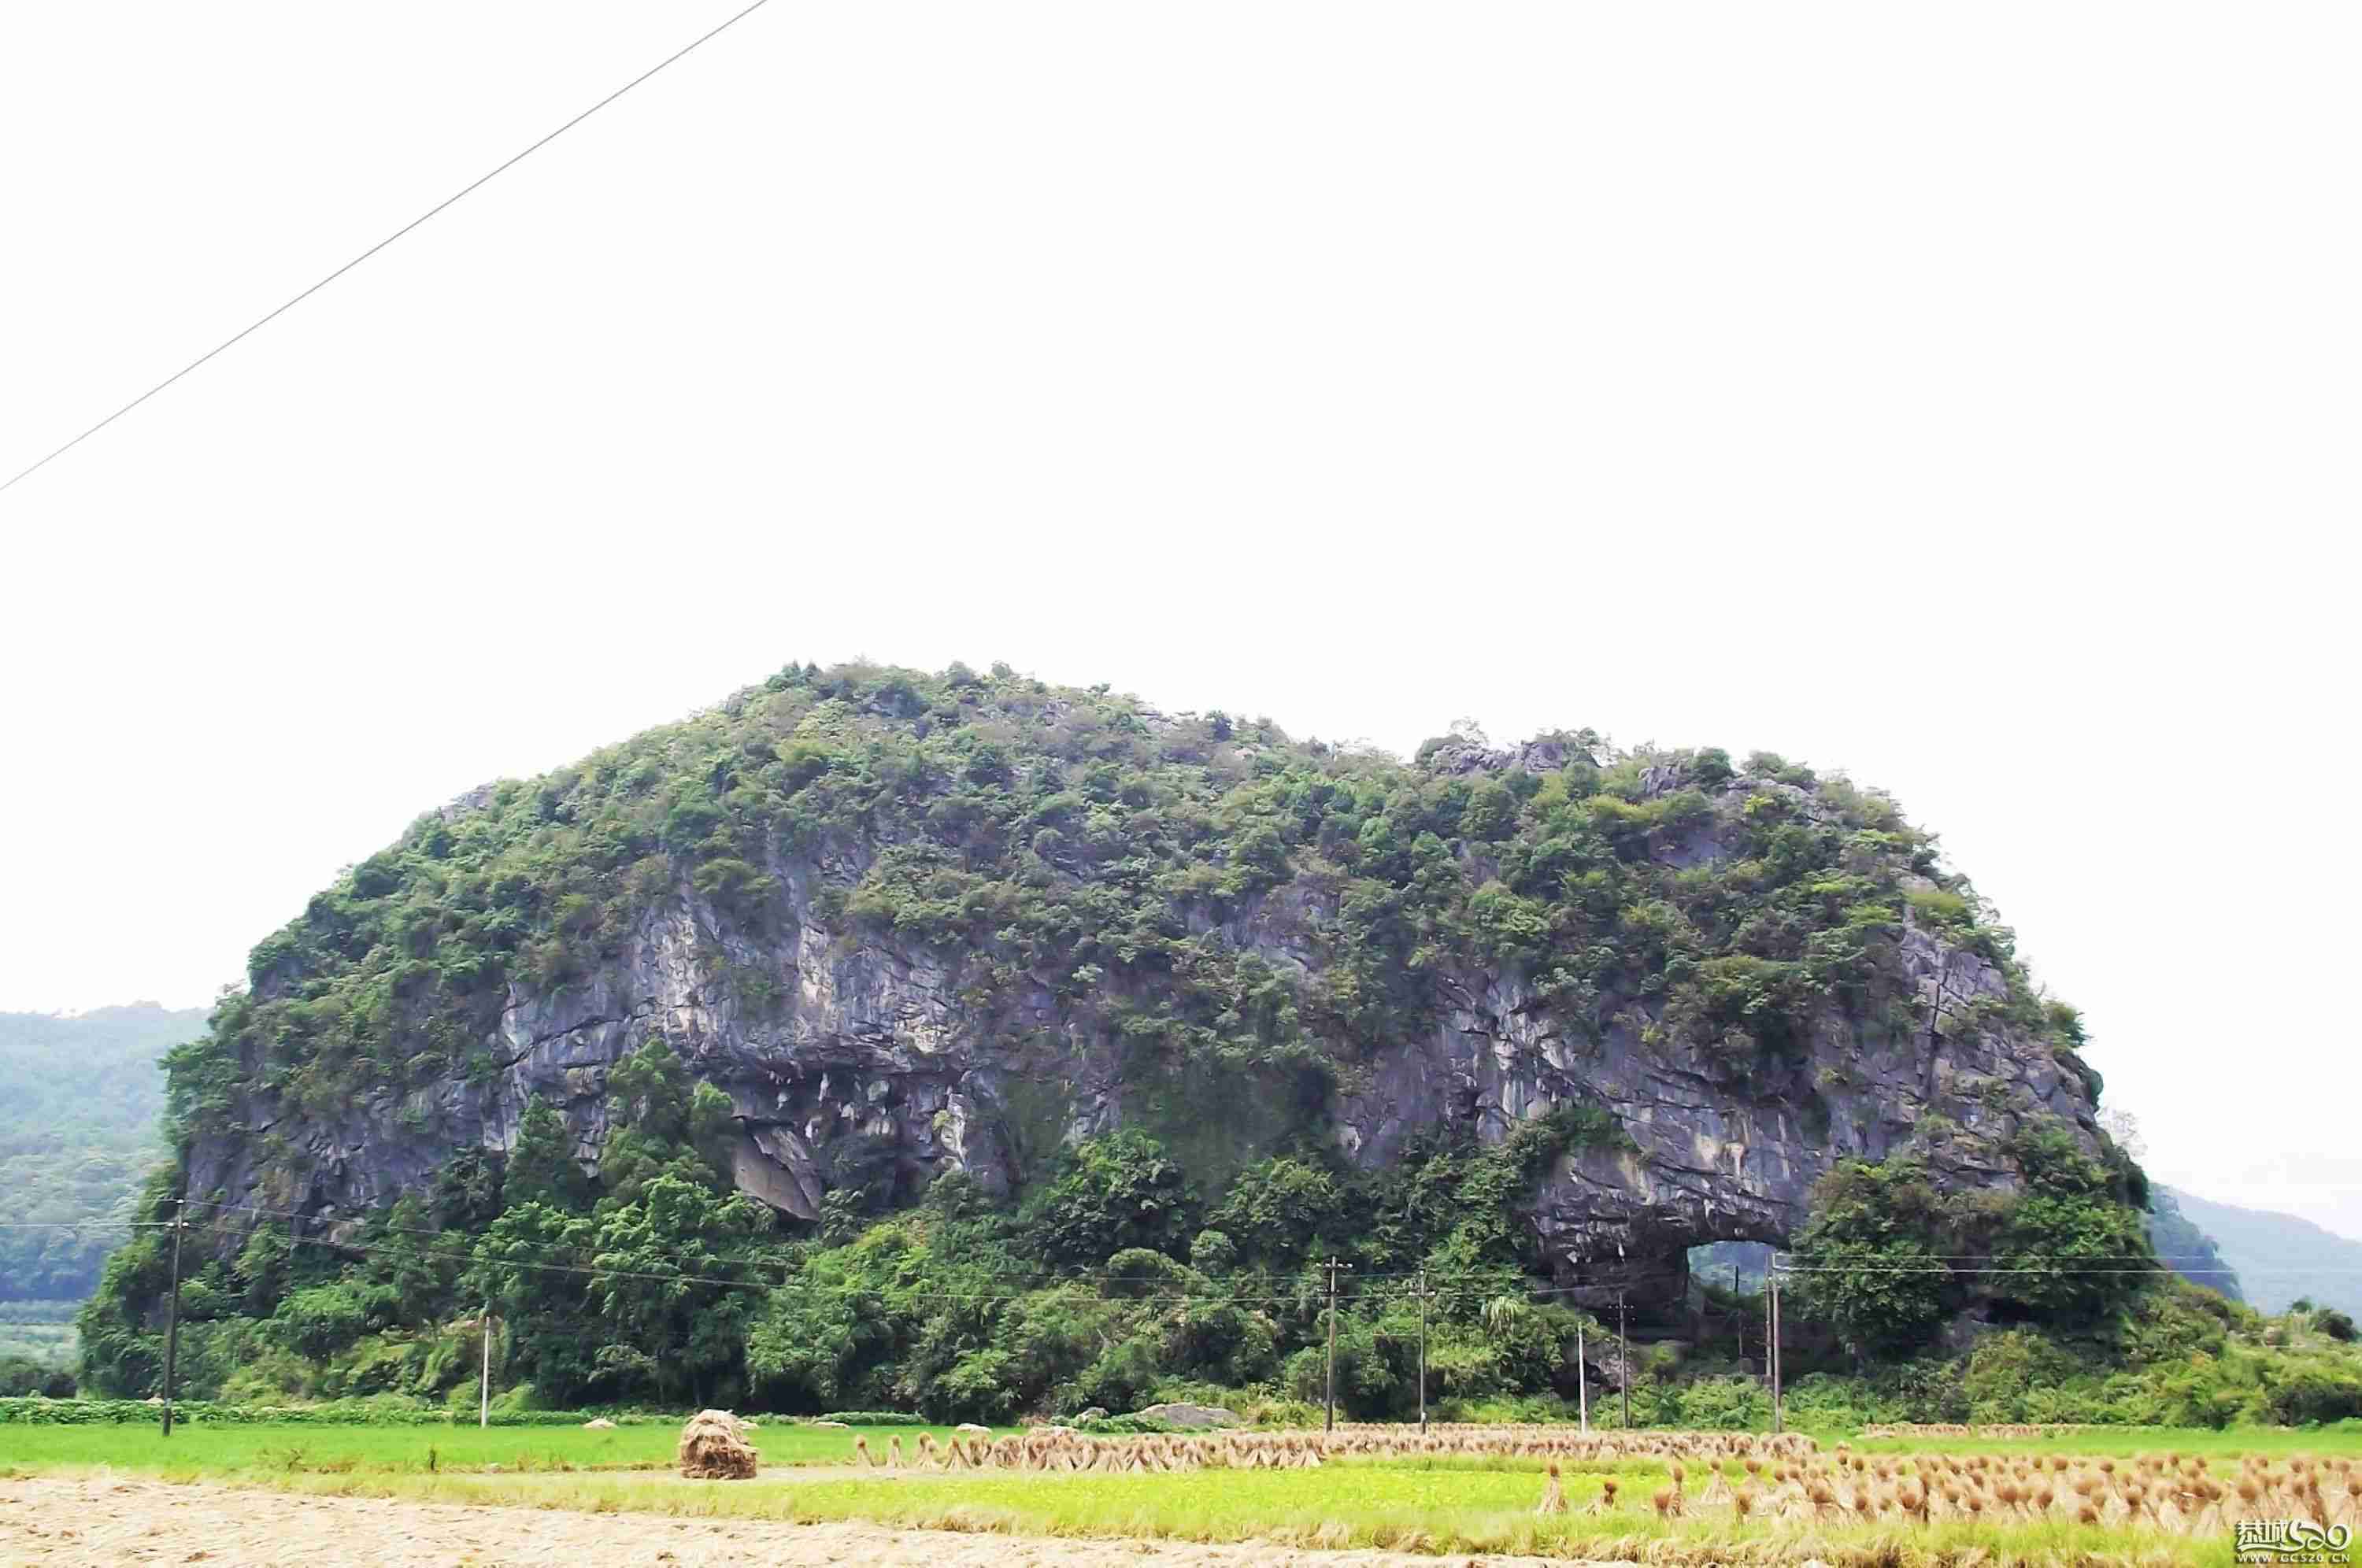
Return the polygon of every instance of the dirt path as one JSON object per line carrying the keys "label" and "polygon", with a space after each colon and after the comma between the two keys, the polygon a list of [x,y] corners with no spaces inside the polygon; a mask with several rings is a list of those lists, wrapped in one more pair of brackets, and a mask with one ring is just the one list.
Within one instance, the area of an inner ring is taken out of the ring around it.
{"label": "dirt path", "polygon": [[[304,1496],[264,1490],[78,1474],[0,1481],[0,1564],[19,1565],[180,1563],[294,1565],[298,1568],[602,1568],[609,1564],[734,1565],[802,1568],[836,1564],[901,1568],[1069,1568],[1114,1562],[1164,1568],[1457,1568],[1466,1561],[1375,1551],[1328,1551],[1246,1545],[1206,1546],[1141,1540],[1098,1542],[884,1528],[869,1525],[684,1520],[652,1516]],[[1488,1568],[1541,1568],[1535,1559],[1487,1558]]]}

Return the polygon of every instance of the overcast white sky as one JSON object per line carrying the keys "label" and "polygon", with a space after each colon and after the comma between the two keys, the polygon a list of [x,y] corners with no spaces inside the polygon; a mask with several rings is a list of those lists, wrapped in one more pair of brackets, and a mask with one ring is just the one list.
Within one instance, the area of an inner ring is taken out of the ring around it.
{"label": "overcast white sky", "polygon": [[[335,871],[473,783],[546,768],[800,660],[990,661],[1406,750],[1465,714],[1500,738],[1587,723],[1625,740],[1769,748],[1893,790],[2003,909],[2041,978],[2087,1010],[2110,1101],[2139,1116],[2165,1179],[2362,1232],[2362,1057],[2353,1020],[2353,629],[2362,215],[2354,199],[2362,12],[2337,5],[1813,6],[775,3],[1,498],[7,872],[0,910],[0,1008],[203,1001]],[[0,20],[0,473],[14,471],[736,9],[736,4],[169,5],[14,5]]]}

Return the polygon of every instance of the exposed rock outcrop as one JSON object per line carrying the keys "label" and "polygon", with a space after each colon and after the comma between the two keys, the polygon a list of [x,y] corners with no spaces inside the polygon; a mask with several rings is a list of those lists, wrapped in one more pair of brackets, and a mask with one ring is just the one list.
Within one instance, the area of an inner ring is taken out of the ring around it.
{"label": "exposed rock outcrop", "polygon": [[[452,1077],[403,1098],[383,1094],[328,1121],[277,1128],[299,1151],[300,1192],[261,1191],[257,1142],[215,1137],[192,1151],[192,1188],[328,1216],[359,1215],[429,1183],[457,1147],[507,1148],[535,1098],[561,1107],[583,1165],[594,1169],[607,1133],[606,1075],[655,1030],[671,1040],[699,1075],[729,1092],[743,1129],[734,1171],[742,1190],[808,1220],[829,1187],[832,1157],[853,1139],[884,1140],[915,1171],[963,1170],[994,1191],[1012,1185],[1012,1089],[1051,1100],[1066,1133],[1087,1135],[1123,1124],[1127,1089],[1117,1050],[1047,985],[1030,991],[1013,1020],[971,1015],[944,963],[873,936],[824,927],[810,911],[810,868],[779,863],[794,937],[777,950],[749,942],[718,911],[686,889],[647,913],[624,963],[557,992],[512,988],[494,1035],[505,1069],[489,1084]],[[1937,1033],[1949,1014],[2007,988],[1992,965],[1913,928],[1902,952],[1927,1030],[1875,1042],[1837,1015],[1824,1017],[1806,1055],[1770,1081],[1736,1088],[1694,1051],[1644,1040],[1645,1014],[1587,1042],[1554,1024],[1524,978],[1480,971],[1445,977],[1452,1005],[1433,1031],[1370,1062],[1362,1087],[1334,1106],[1337,1136],[1356,1162],[1384,1162],[1409,1137],[1463,1121],[1489,1140],[1565,1102],[1606,1107],[1620,1118],[1630,1147],[1580,1150],[1560,1162],[1539,1192],[1532,1220],[1584,1299],[1673,1299],[1686,1279],[1685,1249],[1719,1239],[1782,1242],[1804,1220],[1811,1185],[1836,1160],[1925,1148],[1956,1186],[2014,1187],[2001,1137],[2028,1115],[2056,1116],[2088,1132],[2093,1111],[2082,1080],[2047,1043],[1999,1028]],[[779,978],[783,1002],[754,1011],[708,977],[713,951]],[[1279,966],[1302,962],[1286,931],[1248,926],[1246,946]],[[259,1095],[245,1100],[260,1130],[272,1110]]]}
{"label": "exposed rock outcrop", "polygon": [[1244,1418],[1224,1408],[1181,1402],[1169,1402],[1150,1406],[1133,1413],[1140,1417],[1160,1421],[1176,1428],[1192,1430],[1216,1430],[1244,1425]]}
{"label": "exposed rock outcrop", "polygon": [[[760,866],[760,903],[701,890],[684,868],[639,903],[620,940],[582,972],[546,985],[513,976],[476,1021],[478,1066],[365,1095],[328,1115],[292,1112],[250,1043],[226,1112],[205,1121],[187,1154],[190,1192],[295,1209],[331,1226],[429,1184],[458,1150],[507,1150],[535,1099],[559,1107],[583,1166],[594,1169],[608,1136],[607,1079],[615,1066],[656,1035],[730,1099],[740,1130],[733,1165],[739,1187],[779,1209],[811,1220],[851,1159],[889,1162],[914,1182],[952,1170],[1006,1193],[1044,1146],[1137,1121],[1147,1100],[1109,1008],[1140,996],[1155,979],[1035,968],[979,987],[977,951],[905,936],[847,911],[845,898],[887,845],[857,840],[794,851],[774,838]],[[2055,1119],[2096,1149],[2092,1078],[2068,1050],[2009,1015],[2013,978],[1953,931],[1904,911],[1876,960],[1880,1010],[1822,1004],[1773,1051],[1732,1046],[1732,1032],[1669,1017],[1668,988],[1647,977],[1572,1005],[1532,964],[1441,951],[1420,975],[1437,1003],[1418,1025],[1336,1048],[1341,1066],[1322,1119],[1350,1160],[1383,1164],[1415,1137],[1460,1127],[1491,1141],[1565,1104],[1612,1115],[1622,1137],[1573,1150],[1547,1174],[1532,1201],[1531,1221],[1576,1299],[1678,1302],[1690,1245],[1725,1239],[1782,1242],[1804,1222],[1813,1184],[1836,1160],[1918,1151],[1951,1187],[2014,1188],[2009,1135],[2025,1123]],[[1333,882],[1306,871],[1224,906],[1179,905],[1198,931],[1301,988],[1338,963]],[[1821,809],[1808,787],[1692,767],[1676,756],[1639,774],[1640,804],[1687,789],[1705,805],[1644,841],[1649,859],[1673,874],[1733,857],[1755,809],[1810,818]],[[1429,745],[1419,762],[1432,778],[1473,778],[1595,767],[1595,737],[1550,736],[1498,753],[1466,736]],[[1253,1139],[1257,1079],[1216,1086],[1242,1139]],[[1456,849],[1471,884],[1493,877],[1481,843]],[[446,826],[491,804],[481,790],[443,812]],[[286,990],[295,978],[264,966],[258,993]]]}

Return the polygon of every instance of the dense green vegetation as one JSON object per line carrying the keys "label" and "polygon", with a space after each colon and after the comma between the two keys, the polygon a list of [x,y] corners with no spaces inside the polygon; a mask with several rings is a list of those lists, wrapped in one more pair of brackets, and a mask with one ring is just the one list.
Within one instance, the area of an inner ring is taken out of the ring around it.
{"label": "dense green vegetation", "polygon": [[[1309,1398],[1319,1380],[1319,1259],[1353,1264],[1339,1342],[1339,1397],[1352,1414],[1397,1414],[1415,1407],[1416,1270],[1435,1279],[1429,1395],[1474,1402],[1569,1393],[1578,1319],[1552,1286],[1520,1211],[1556,1154],[1624,1138],[1606,1110],[1573,1104],[1490,1145],[1462,1127],[1367,1173],[1341,1161],[1327,1110],[1380,1048],[1428,1030],[1455,974],[1514,974],[1570,1039],[1694,1050],[1728,1093],[1817,1093],[1802,1070],[1808,1037],[1834,1018],[1866,1043],[2005,1028],[2043,1042],[2092,1087],[2074,1012],[2033,993],[1991,912],[1887,799],[1765,755],[1617,750],[1588,731],[1546,737],[1551,767],[1463,769],[1471,736],[1431,741],[1411,762],[1289,739],[1267,720],[1154,713],[1132,699],[990,672],[793,667],[709,712],[418,822],[253,951],[248,985],[170,1059],[170,1127],[180,1147],[251,1138],[266,1191],[291,1190],[298,1157],[277,1124],[498,1069],[486,1043],[510,983],[560,988],[613,955],[643,911],[686,884],[720,911],[725,935],[760,942],[789,920],[786,864],[822,868],[803,895],[827,925],[885,932],[941,955],[977,1017],[1003,1020],[1042,986],[1126,1054],[1127,1131],[1068,1146],[1063,1101],[1010,1107],[1018,1190],[1000,1198],[852,1148],[834,1151],[820,1221],[794,1223],[732,1190],[727,1097],[691,1077],[657,1020],[606,1085],[613,1111],[596,1177],[579,1170],[554,1110],[536,1108],[506,1156],[469,1149],[368,1222],[292,1242],[286,1226],[196,1206],[182,1370],[193,1393],[462,1396],[473,1367],[469,1322],[487,1301],[502,1325],[502,1382],[518,1399],[915,1408],[942,1419],[1125,1406],[1209,1387]],[[2028,1193],[1970,1210],[1917,1196],[1909,1160],[1833,1185],[1809,1245],[1840,1262],[1897,1246],[2036,1256],[2141,1253],[2138,1169],[2035,1126],[2007,1154],[2026,1167]],[[2088,1334],[2135,1311],[2145,1279],[2058,1269],[1997,1291],[1976,1272],[1812,1299],[1840,1337],[1880,1355],[1971,1300],[2043,1332]],[[167,1238],[149,1231],[119,1251],[80,1328],[96,1387],[144,1395],[157,1379]],[[1913,925],[1997,965],[2008,994],[1924,1017],[1894,959]],[[1317,961],[1283,968],[1228,934],[1251,911]],[[716,939],[710,977],[759,1013],[776,993]],[[167,1172],[146,1198],[160,1219],[179,1175]],[[425,1096],[405,1125],[435,1133]]]}
{"label": "dense green vegetation", "polygon": [[[1576,1314],[1527,1294],[1538,1259],[1517,1207],[1557,1154],[1618,1136],[1606,1117],[1569,1109],[1488,1146],[1470,1139],[1429,1144],[1382,1174],[1356,1173],[1320,1145],[1258,1161],[1210,1202],[1154,1140],[1132,1131],[1077,1144],[1016,1208],[992,1204],[960,1177],[939,1179],[919,1203],[881,1220],[799,1230],[731,1190],[706,1091],[657,1043],[613,1075],[619,1132],[596,1187],[547,1153],[556,1118],[536,1118],[508,1162],[459,1162],[428,1198],[402,1201],[345,1243],[292,1246],[282,1229],[256,1230],[235,1257],[208,1259],[183,1287],[181,1375],[189,1394],[242,1398],[399,1394],[471,1399],[479,1343],[468,1318],[489,1298],[499,1326],[501,1375],[510,1404],[645,1401],[676,1407],[721,1402],[793,1410],[917,1409],[944,1419],[1003,1419],[1021,1410],[1131,1409],[1161,1393],[1262,1384],[1308,1400],[1320,1393],[1320,1289],[1313,1260],[1334,1251],[1360,1273],[1339,1340],[1340,1391],[1349,1410],[1375,1415],[1415,1407],[1416,1307],[1406,1276],[1424,1260],[1442,1273],[1429,1358],[1436,1392],[1469,1397],[1571,1387]],[[147,1231],[110,1262],[108,1289],[82,1320],[98,1386],[138,1395],[154,1386],[160,1345],[152,1325],[123,1310],[159,1287],[166,1239]]]}
{"label": "dense green vegetation", "polygon": [[[2362,1421],[2362,1357],[2345,1315],[2312,1308],[2273,1319],[2136,1259],[2103,1257],[2126,1245],[2127,1209],[2109,1198],[2110,1172],[2056,1144],[2026,1153],[2030,1200],[2004,1207],[1942,1192],[1917,1160],[1838,1166],[1820,1186],[1814,1217],[1792,1253],[1782,1300],[1788,1419],[1809,1429],[1844,1430],[1873,1422],[2030,1422],[2200,1428]],[[1760,1268],[1731,1247],[1706,1274],[1694,1333],[1645,1350],[1632,1405],[1636,1423],[1760,1427],[1769,1421],[1769,1396],[1760,1382],[1765,1315]],[[1739,1290],[1727,1288],[1733,1263],[1740,1264]]]}
{"label": "dense green vegetation", "polygon": [[[403,1202],[348,1244],[288,1250],[283,1231],[258,1231],[236,1260],[208,1262],[184,1290],[183,1389],[235,1398],[403,1397],[472,1415],[478,1349],[474,1302],[493,1302],[502,1412],[594,1402],[709,1403],[793,1411],[919,1410],[940,1421],[1128,1408],[1180,1397],[1311,1416],[1324,1386],[1321,1260],[1334,1252],[1354,1264],[1340,1315],[1338,1394],[1348,1416],[1400,1419],[1416,1408],[1418,1309],[1407,1268],[1432,1266],[1429,1398],[1440,1416],[1562,1418],[1570,1408],[1578,1324],[1592,1345],[1595,1422],[1623,1420],[1597,1364],[1611,1331],[1538,1292],[1517,1200],[1556,1152],[1616,1133],[1578,1115],[1536,1124],[1501,1145],[1433,1145],[1384,1173],[1357,1173],[1308,1148],[1257,1163],[1209,1204],[1155,1142],[1134,1132],[1083,1143],[1014,1210],[949,1177],[886,1219],[797,1231],[730,1192],[722,1168],[695,1151],[697,1094],[679,1065],[652,1048],[620,1075],[619,1141],[668,1127],[683,1139],[607,1194],[535,1176],[537,1128],[505,1171],[455,1171],[428,1203]],[[2362,1417],[2362,1366],[2350,1321],[2325,1311],[2273,1320],[2161,1273],[2014,1275],[1977,1309],[2020,1326],[1984,1333],[1957,1353],[1925,1353],[1943,1320],[1972,1299],[1964,1265],[1928,1275],[1805,1275],[1790,1300],[1790,1419],[1827,1430],[1886,1419],[2139,1423],[2328,1422]],[[2092,1226],[2108,1248],[2123,1244],[2105,1170],[2054,1146],[2035,1193],[1992,1233],[1992,1209],[1942,1198],[1912,1165],[1840,1167],[1795,1255],[1803,1269],[1826,1266],[1873,1230],[1904,1253],[1951,1258],[1970,1241],[1996,1260],[2018,1248],[2051,1261]],[[1761,1301],[1709,1286],[1697,1336],[1641,1346],[1629,1403],[1633,1425],[1765,1428],[1770,1399],[1749,1368],[1760,1353]],[[101,1304],[84,1317],[103,1380],[134,1395],[152,1383],[154,1342]],[[153,1270],[160,1237],[134,1241],[114,1267]],[[467,1201],[498,1216],[470,1228]]]}
{"label": "dense green vegetation", "polygon": [[[140,1003],[73,1017],[0,1012],[0,1304],[82,1299],[94,1288],[105,1255],[124,1236],[142,1176],[165,1157],[158,1132],[165,1083],[156,1065],[166,1049],[203,1033],[204,1014]],[[0,1312],[0,1353],[17,1349],[7,1315]]]}
{"label": "dense green vegetation", "polygon": [[2019,1134],[2014,1152],[2027,1190],[2012,1201],[1998,1204],[1986,1193],[1948,1193],[1917,1156],[1896,1157],[1879,1165],[1843,1163],[1819,1184],[1813,1217],[1796,1241],[1794,1254],[1805,1302],[1852,1348],[1890,1356],[1926,1342],[1942,1324],[1979,1300],[2002,1322],[2038,1322],[2058,1329],[2087,1329],[2125,1306],[2151,1261],[2139,1209],[2138,1170],[2123,1162],[2112,1168],[2084,1155],[2060,1130],[2045,1128]]}
{"label": "dense green vegetation", "polygon": [[2125,1426],[2164,1424],[2191,1427],[2327,1424],[2362,1419],[2362,1357],[2302,1317],[2270,1320],[2185,1282],[2169,1279],[2144,1286],[2121,1311],[2081,1332],[2020,1327],[1984,1332],[1956,1354],[1924,1354],[1853,1368],[1843,1357],[1816,1358],[1834,1370],[1804,1372],[1817,1360],[1809,1352],[1790,1353],[1787,1364],[1800,1373],[1788,1397],[1792,1419],[1808,1427],[1840,1428],[1875,1421],[2079,1422]]}
{"label": "dense green vegetation", "polygon": [[[1820,1183],[1811,1220],[1795,1241],[1793,1297],[1805,1314],[1804,1353],[1784,1359],[1799,1378],[1794,1399],[1799,1419],[1834,1424],[1885,1420],[2083,1422],[2219,1427],[2234,1423],[2307,1424],[2362,1419],[2362,1363],[2340,1318],[2310,1312],[2272,1321],[2216,1291],[2156,1270],[2137,1201],[2149,1197],[2138,1169],[2125,1160],[2094,1161],[2051,1128],[2021,1132],[2014,1154],[2027,1187],[2012,1202],[1944,1191],[1920,1158],[1841,1165]],[[1987,1326],[1950,1353],[1927,1353],[1970,1309]],[[1815,1351],[1813,1330],[1829,1336]]]}

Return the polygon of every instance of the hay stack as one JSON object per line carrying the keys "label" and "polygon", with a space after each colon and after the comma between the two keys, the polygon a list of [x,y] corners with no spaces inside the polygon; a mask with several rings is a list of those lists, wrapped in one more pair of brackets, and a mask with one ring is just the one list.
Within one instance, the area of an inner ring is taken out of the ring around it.
{"label": "hay stack", "polygon": [[1538,1516],[1548,1517],[1564,1515],[1567,1510],[1567,1503],[1562,1491],[1560,1463],[1554,1460],[1548,1463],[1548,1479],[1546,1491],[1535,1511]]}
{"label": "hay stack", "polygon": [[679,1467],[684,1477],[694,1479],[752,1479],[756,1474],[757,1452],[746,1441],[739,1421],[729,1412],[708,1409],[694,1415],[683,1428],[679,1448]]}

